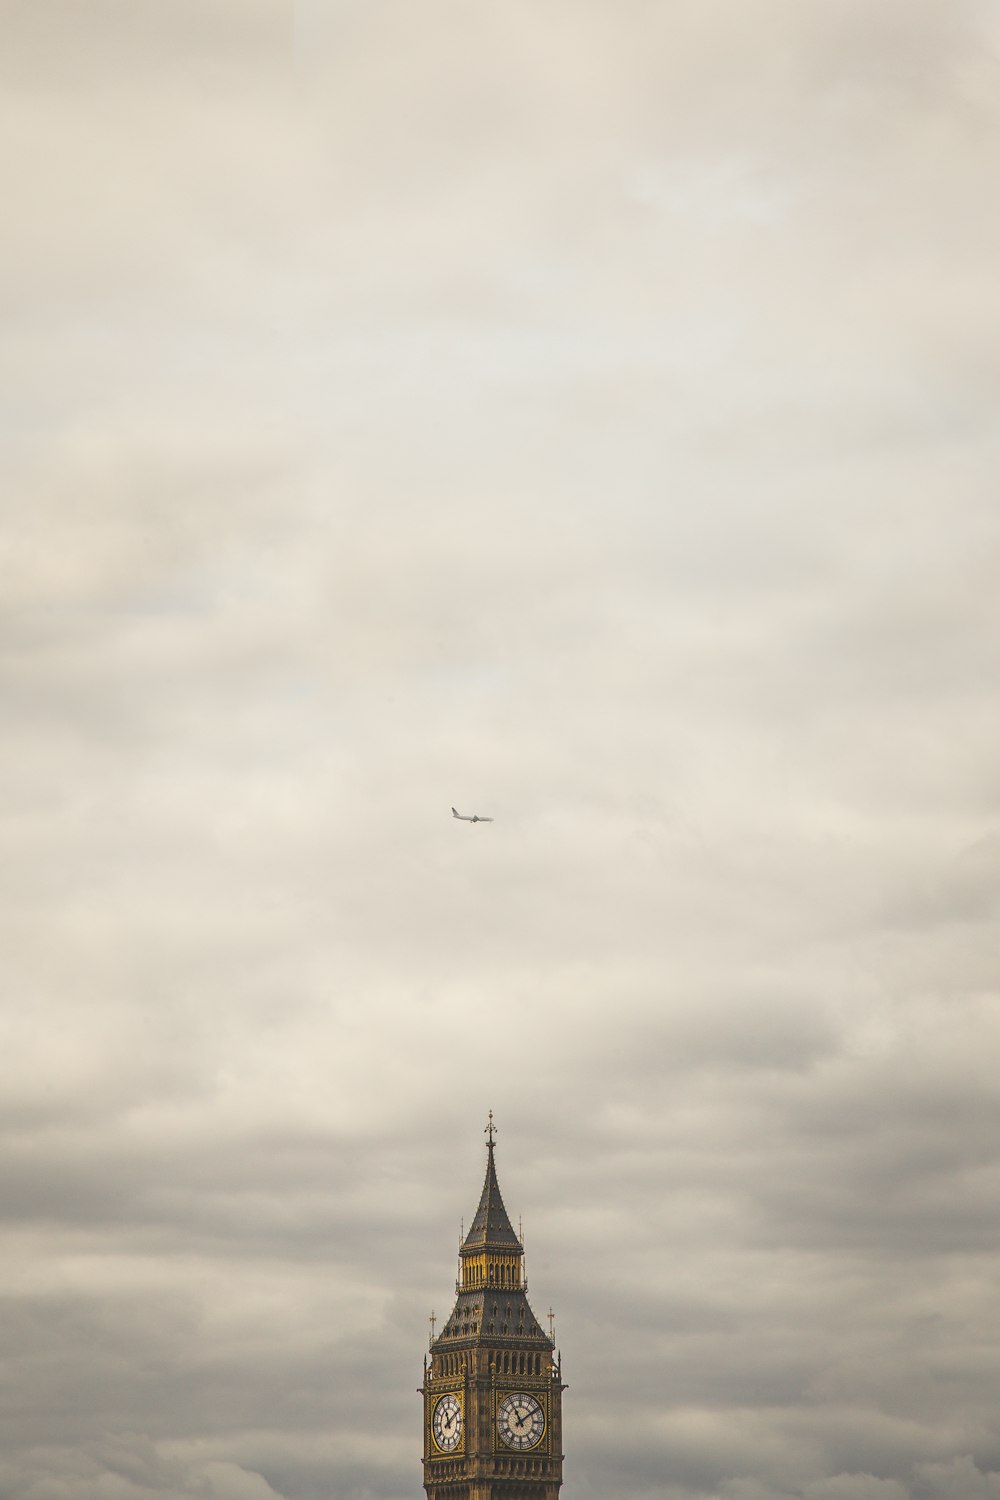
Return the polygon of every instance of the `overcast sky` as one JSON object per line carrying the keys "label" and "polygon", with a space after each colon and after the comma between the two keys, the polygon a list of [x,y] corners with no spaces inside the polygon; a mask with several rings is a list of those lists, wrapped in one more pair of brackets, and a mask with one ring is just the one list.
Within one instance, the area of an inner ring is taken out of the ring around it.
{"label": "overcast sky", "polygon": [[[565,1378],[566,1500],[1000,1500],[1000,501],[1000,9],[982,0],[395,0],[219,0],[5,0],[3,102],[0,868],[0,1497],[4,1500],[418,1500],[427,1314],[450,1310],[460,1220],[477,1205],[491,1107],[504,1200],[524,1228],[534,1310],[555,1309]],[[496,822],[456,824],[450,805]]]}

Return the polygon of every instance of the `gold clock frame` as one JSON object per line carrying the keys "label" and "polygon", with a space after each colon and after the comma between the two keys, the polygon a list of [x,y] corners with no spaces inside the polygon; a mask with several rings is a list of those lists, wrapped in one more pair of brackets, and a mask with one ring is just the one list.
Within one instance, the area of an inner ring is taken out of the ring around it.
{"label": "gold clock frame", "polygon": [[[439,1387],[428,1393],[427,1413],[426,1418],[428,1438],[427,1453],[432,1460],[444,1460],[464,1457],[466,1449],[466,1414],[465,1389],[464,1383]],[[459,1443],[449,1449],[442,1449],[438,1443],[433,1424],[434,1414],[441,1400],[447,1396],[452,1396],[458,1403],[461,1414],[461,1430]]]}
{"label": "gold clock frame", "polygon": [[[549,1435],[550,1431],[550,1417],[547,1387],[535,1386],[533,1382],[523,1382],[502,1387],[494,1387],[494,1404],[492,1428],[492,1451],[496,1454],[515,1457],[550,1451]],[[502,1403],[511,1396],[521,1393],[538,1403],[543,1415],[543,1429],[536,1442],[528,1448],[514,1448],[501,1441],[499,1429],[499,1410]]]}

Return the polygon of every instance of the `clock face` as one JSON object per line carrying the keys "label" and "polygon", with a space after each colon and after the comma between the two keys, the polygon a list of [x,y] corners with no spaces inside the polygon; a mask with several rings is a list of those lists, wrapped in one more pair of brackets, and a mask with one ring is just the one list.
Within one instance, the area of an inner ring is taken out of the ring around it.
{"label": "clock face", "polygon": [[440,1398],[434,1408],[431,1425],[434,1439],[439,1449],[444,1452],[451,1452],[458,1446],[462,1432],[463,1420],[462,1407],[455,1395],[447,1394]]}
{"label": "clock face", "polygon": [[522,1451],[535,1447],[541,1439],[545,1428],[545,1420],[543,1408],[535,1398],[526,1393],[515,1392],[508,1395],[500,1402],[497,1412],[497,1426],[500,1439],[505,1446]]}

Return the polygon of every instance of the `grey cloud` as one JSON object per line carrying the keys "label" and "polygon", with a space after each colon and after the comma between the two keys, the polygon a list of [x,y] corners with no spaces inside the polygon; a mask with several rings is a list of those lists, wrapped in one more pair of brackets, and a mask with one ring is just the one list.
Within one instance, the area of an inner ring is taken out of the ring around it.
{"label": "grey cloud", "polygon": [[[12,1499],[401,1500],[419,1489],[419,1375],[429,1312],[451,1297],[459,1220],[477,1201],[484,1110],[498,1111],[503,1192],[525,1224],[532,1305],[555,1308],[567,1375],[567,1494],[701,1500],[978,1500],[998,1493],[993,1202],[996,1198],[995,349],[995,13],[978,5],[637,5],[630,19],[599,1],[547,7],[298,6],[294,64],[282,5],[97,6],[82,37],[71,6],[17,7],[5,47],[9,232],[0,253],[11,319],[0,374],[11,431],[3,500],[0,793],[3,966],[0,1246],[5,1272],[1,1490]],[[496,815],[489,828],[452,824],[452,802]]]}

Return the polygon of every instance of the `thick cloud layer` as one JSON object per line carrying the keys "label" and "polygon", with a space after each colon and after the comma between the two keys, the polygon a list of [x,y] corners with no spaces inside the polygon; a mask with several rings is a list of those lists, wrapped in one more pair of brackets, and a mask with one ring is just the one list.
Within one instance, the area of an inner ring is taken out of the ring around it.
{"label": "thick cloud layer", "polygon": [[[486,1109],[496,1110],[504,1198],[524,1225],[535,1310],[555,1309],[566,1374],[566,1500],[999,1500],[997,920],[1000,909],[998,515],[1000,18],[994,4],[795,0],[525,4],[172,2],[11,4],[4,47],[5,293],[0,785],[2,925],[0,1494],[8,1500],[396,1500],[420,1494],[418,1385],[430,1309],[448,1310],[459,1222],[478,1199]],[[451,804],[496,822],[455,824]]]}

